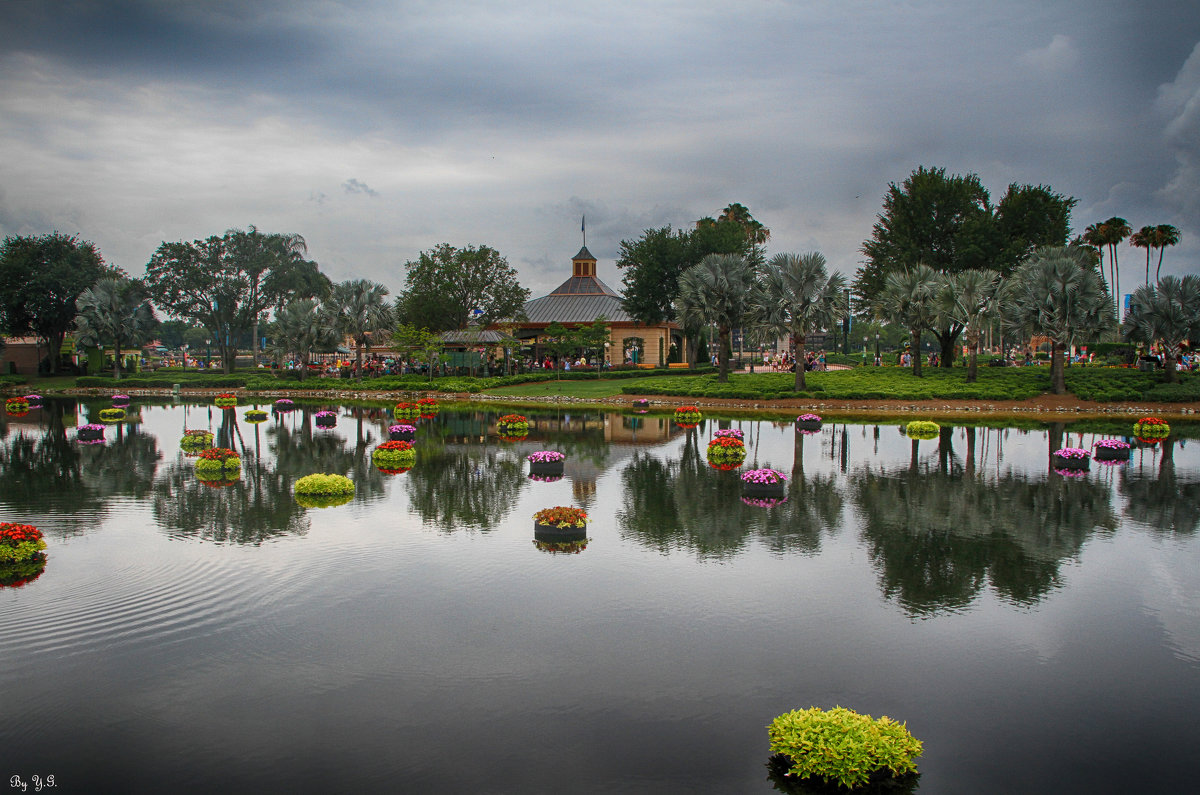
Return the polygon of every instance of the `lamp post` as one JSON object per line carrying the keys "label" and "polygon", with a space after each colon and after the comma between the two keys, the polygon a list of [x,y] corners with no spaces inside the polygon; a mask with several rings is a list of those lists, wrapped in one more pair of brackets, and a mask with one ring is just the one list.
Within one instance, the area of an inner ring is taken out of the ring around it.
{"label": "lamp post", "polygon": [[867,353],[868,337],[864,335],[863,340],[863,344],[862,355],[863,363],[865,366],[865,362]]}
{"label": "lamp post", "polygon": [[206,350],[205,365],[205,369],[209,369],[210,365],[211,343],[211,339],[206,339]]}
{"label": "lamp post", "polygon": [[878,332],[875,336],[875,356],[877,361],[881,361],[880,356],[880,336],[881,336]]}

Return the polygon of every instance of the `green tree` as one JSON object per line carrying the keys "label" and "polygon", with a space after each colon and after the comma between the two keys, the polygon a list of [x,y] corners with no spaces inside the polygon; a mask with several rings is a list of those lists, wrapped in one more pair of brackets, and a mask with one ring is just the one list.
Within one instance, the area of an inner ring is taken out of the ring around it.
{"label": "green tree", "polygon": [[120,380],[122,351],[145,342],[158,324],[144,286],[140,281],[121,277],[104,277],[82,292],[77,300],[79,313],[77,319],[77,343],[86,346],[112,344],[114,352],[115,378]]}
{"label": "green tree", "polygon": [[777,254],[768,261],[763,277],[763,288],[759,296],[760,314],[765,324],[776,332],[788,335],[791,360],[797,362],[794,385],[795,392],[806,389],[804,366],[801,361],[806,336],[817,331],[832,328],[848,309],[844,294],[845,280],[841,273],[827,274],[825,257],[817,251],[805,255]]}
{"label": "green tree", "polygon": [[1006,326],[1025,336],[1036,334],[1049,337],[1051,341],[1051,388],[1056,395],[1065,393],[1064,353],[1070,345],[1093,339],[1113,326],[1115,319],[1112,303],[1107,298],[1101,278],[1092,270],[1081,251],[1074,247],[1048,247],[1034,252],[1008,282],[1002,301],[1002,315]]}
{"label": "green tree", "polygon": [[77,319],[77,297],[101,277],[121,274],[119,270],[106,265],[93,243],[55,232],[37,237],[12,236],[5,238],[0,253],[0,321],[4,331],[11,335],[31,333],[37,338],[39,351],[45,346],[51,373],[58,373],[60,353],[65,337]]}
{"label": "green tree", "polygon": [[[496,250],[487,246],[458,248],[444,242],[427,252],[421,252],[417,260],[406,263],[406,289],[397,299],[397,315],[401,322],[436,331],[467,328],[468,321],[475,319],[485,326],[503,319],[520,316],[531,292],[519,284],[516,272]],[[475,309],[482,313],[473,318]]]}
{"label": "green tree", "polygon": [[1119,262],[1117,252],[1118,246],[1133,233],[1130,226],[1124,218],[1112,217],[1103,222],[1104,241],[1109,251],[1110,265],[1112,269],[1112,279],[1114,306],[1114,312],[1119,305],[1120,293]]}
{"label": "green tree", "polygon": [[433,376],[436,365],[448,359],[443,353],[444,343],[440,334],[409,324],[400,324],[392,338],[398,349],[406,352],[410,358],[428,366],[429,381],[432,381]]}
{"label": "green tree", "polygon": [[1164,249],[1167,247],[1177,245],[1180,240],[1180,230],[1173,226],[1168,224],[1159,224],[1154,229],[1154,247],[1158,249],[1158,260],[1156,268],[1156,282],[1160,279],[1162,261]]}
{"label": "green tree", "polygon": [[675,320],[673,300],[678,293],[678,279],[683,272],[694,264],[690,235],[684,230],[674,231],[669,225],[658,229],[648,229],[635,241],[623,240],[620,244],[620,254],[615,265],[623,271],[623,307],[637,322],[649,325],[656,325]]}
{"label": "green tree", "polygon": [[1170,276],[1160,279],[1156,285],[1139,287],[1133,294],[1124,322],[1125,337],[1131,341],[1144,343],[1148,346],[1158,343],[1163,347],[1166,382],[1177,381],[1176,362],[1185,342],[1200,340],[1200,276],[1188,275],[1180,278]]}
{"label": "green tree", "polygon": [[1078,200],[1054,192],[1049,186],[1018,185],[1014,183],[1009,185],[1005,194],[997,204],[994,213],[998,253],[990,267],[1002,276],[1009,276],[1037,247],[1066,245],[1069,237],[1071,212]]}
{"label": "green tree", "polygon": [[385,299],[389,292],[386,286],[368,280],[360,279],[334,284],[329,300],[323,304],[329,322],[341,333],[350,337],[355,344],[357,378],[361,381],[363,374],[362,362],[363,350],[373,333],[393,328],[394,314],[391,304]]}
{"label": "green tree", "polygon": [[1145,285],[1149,285],[1149,275],[1151,251],[1155,246],[1155,227],[1151,226],[1144,226],[1130,235],[1130,244],[1135,247],[1146,249]]}
{"label": "green tree", "polygon": [[275,353],[280,359],[293,358],[299,369],[299,377],[302,381],[307,373],[310,356],[315,351],[329,351],[337,345],[337,332],[327,321],[318,303],[311,299],[300,299],[289,303],[277,311],[273,344]]}
{"label": "green tree", "polygon": [[1111,272],[1106,276],[1104,269],[1104,252],[1106,245],[1106,230],[1103,224],[1097,223],[1086,226],[1084,233],[1080,237],[1080,241],[1094,252],[1101,278],[1107,282],[1107,288],[1110,294],[1115,295],[1116,291],[1111,279]]}
{"label": "green tree", "polygon": [[939,297],[942,312],[950,316],[953,321],[964,328],[966,341],[969,351],[967,382],[972,383],[978,379],[977,352],[984,321],[994,308],[999,279],[999,275],[990,269],[952,274],[945,278]]}
{"label": "green tree", "polygon": [[884,318],[909,330],[912,358],[913,375],[921,378],[922,368],[920,345],[921,334],[934,326],[938,316],[938,302],[937,297],[944,282],[930,267],[919,264],[911,268],[888,275],[884,289],[878,301],[878,310]]}
{"label": "green tree", "polygon": [[698,318],[715,326],[720,339],[718,381],[728,382],[730,340],[733,329],[743,324],[750,310],[757,302],[756,270],[745,256],[730,254],[712,254],[684,273],[680,280],[680,293],[688,295],[687,303]]}

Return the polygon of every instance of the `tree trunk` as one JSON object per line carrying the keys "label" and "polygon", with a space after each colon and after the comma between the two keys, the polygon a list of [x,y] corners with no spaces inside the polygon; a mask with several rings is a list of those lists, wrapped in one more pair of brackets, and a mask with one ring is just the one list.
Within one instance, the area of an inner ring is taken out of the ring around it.
{"label": "tree trunk", "polygon": [[256,314],[252,324],[252,366],[257,369],[259,362],[259,328],[258,315]]}
{"label": "tree trunk", "polygon": [[921,367],[922,363],[922,359],[920,347],[921,329],[914,328],[910,330],[910,343],[912,362],[913,375],[916,377],[922,377]]}
{"label": "tree trunk", "polygon": [[719,351],[718,355],[719,367],[719,375],[718,380],[723,383],[728,381],[729,365],[730,335],[730,329],[725,327],[718,327],[719,343]]}
{"label": "tree trunk", "polygon": [[966,383],[972,383],[976,382],[978,373],[977,358],[977,352],[979,335],[977,331],[968,335],[967,341],[968,347],[968,369]]}
{"label": "tree trunk", "polygon": [[65,333],[55,333],[46,337],[48,352],[49,372],[53,375],[57,375],[59,371],[59,360],[61,356],[61,350],[65,337]]}
{"label": "tree trunk", "polygon": [[362,361],[363,343],[356,339],[355,341],[356,359],[356,364],[355,368],[357,376],[357,380],[361,382],[363,378],[363,368]]}
{"label": "tree trunk", "polygon": [[1174,346],[1168,347],[1164,346],[1164,374],[1166,383],[1174,383],[1178,381],[1178,377],[1176,368],[1177,360],[1177,354]]}
{"label": "tree trunk", "polygon": [[1065,382],[1064,353],[1064,344],[1053,341],[1051,355],[1051,371],[1052,393],[1060,395],[1066,393]]}
{"label": "tree trunk", "polygon": [[1159,246],[1159,255],[1157,264],[1156,269],[1156,283],[1161,281],[1161,269],[1163,254],[1165,246]]}
{"label": "tree trunk", "polygon": [[790,335],[790,356],[795,368],[794,391],[806,391],[806,380],[803,362],[799,361],[796,356],[798,350],[802,352],[805,343],[806,335]]}
{"label": "tree trunk", "polygon": [[952,333],[949,328],[935,333],[941,348],[939,366],[943,368],[951,368],[955,359],[955,350],[958,339],[962,332],[962,329]]}
{"label": "tree trunk", "polygon": [[119,341],[116,341],[114,345],[114,380],[120,380],[121,370],[121,346]]}

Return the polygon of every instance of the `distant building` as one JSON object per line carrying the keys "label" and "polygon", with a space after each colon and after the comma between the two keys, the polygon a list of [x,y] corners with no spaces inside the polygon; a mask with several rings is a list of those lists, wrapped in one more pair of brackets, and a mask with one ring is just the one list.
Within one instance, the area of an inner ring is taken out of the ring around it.
{"label": "distant building", "polygon": [[620,295],[596,276],[597,260],[584,245],[572,259],[572,276],[547,295],[532,299],[524,305],[526,320],[514,323],[514,334],[522,343],[522,352],[540,359],[546,355],[542,345],[545,329],[550,324],[556,322],[568,327],[594,323],[598,319],[603,319],[611,329],[606,355],[612,365],[619,365],[628,360],[648,366],[666,364],[672,342],[677,346],[681,360],[686,361],[683,335],[675,323],[665,323],[651,326],[638,323],[623,308]]}

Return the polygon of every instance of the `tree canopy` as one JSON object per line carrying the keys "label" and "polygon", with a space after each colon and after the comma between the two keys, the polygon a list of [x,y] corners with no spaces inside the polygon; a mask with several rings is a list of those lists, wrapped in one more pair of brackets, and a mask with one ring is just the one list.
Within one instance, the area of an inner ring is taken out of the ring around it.
{"label": "tree canopy", "polygon": [[396,301],[396,313],[400,322],[436,331],[466,328],[469,320],[476,320],[485,325],[522,314],[524,305],[531,293],[518,282],[517,273],[496,250],[486,245],[457,248],[446,242],[418,255],[418,260],[406,263],[406,288]]}
{"label": "tree canopy", "polygon": [[77,297],[101,277],[120,275],[119,269],[108,267],[92,242],[55,232],[39,236],[13,236],[5,238],[0,253],[0,316],[4,331],[11,335],[32,334],[46,346],[51,372],[57,374],[60,350],[77,317]]}

